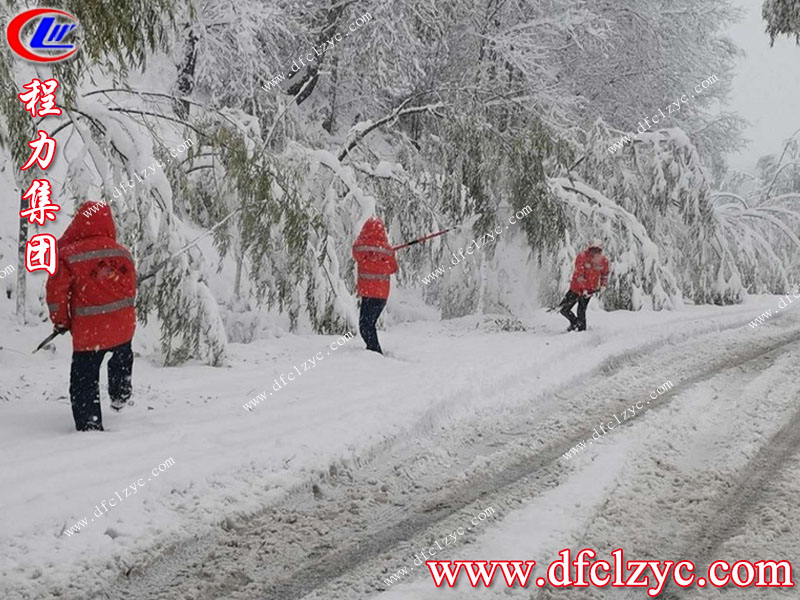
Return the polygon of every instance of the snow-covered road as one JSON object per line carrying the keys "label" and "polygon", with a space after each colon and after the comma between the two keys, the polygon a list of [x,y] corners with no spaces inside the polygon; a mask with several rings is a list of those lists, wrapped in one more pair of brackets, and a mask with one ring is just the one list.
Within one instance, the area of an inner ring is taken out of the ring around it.
{"label": "snow-covered road", "polygon": [[[71,433],[67,406],[42,399],[60,385],[67,353],[41,357],[43,375],[21,382],[1,439],[4,512],[0,564],[2,598],[232,599],[353,598],[425,599],[434,595],[506,597],[505,586],[476,590],[461,584],[457,590],[437,589],[412,557],[489,507],[498,512],[455,542],[442,559],[523,559],[548,564],[562,547],[593,547],[603,556],[619,546],[636,558],[710,561],[716,559],[797,559],[796,458],[800,388],[796,375],[800,349],[800,311],[789,311],[754,330],[746,324],[778,300],[769,296],[736,308],[697,307],[671,313],[590,313],[591,330],[585,335],[560,335],[560,317],[544,314],[524,332],[502,332],[490,321],[420,322],[395,328],[383,338],[394,360],[365,355],[356,341],[248,413],[241,405],[271,385],[274,376],[328,345],[335,338],[295,337],[237,347],[229,369],[159,369],[140,359],[136,372],[138,404],[127,413],[106,416],[111,434],[92,438]],[[57,535],[100,502],[171,455],[177,465],[99,522],[68,538]],[[567,461],[562,455],[634,403],[650,401],[644,409]],[[569,598],[645,597],[642,591],[588,589],[565,592]],[[720,591],[670,588],[663,597],[710,598]],[[511,591],[518,597],[545,599],[559,594],[545,588]],[[391,587],[383,580],[403,567],[415,569]],[[654,401],[649,394],[668,379],[674,386]],[[758,590],[759,597],[791,597],[790,592]],[[23,371],[23,360],[6,353],[15,370]]]}

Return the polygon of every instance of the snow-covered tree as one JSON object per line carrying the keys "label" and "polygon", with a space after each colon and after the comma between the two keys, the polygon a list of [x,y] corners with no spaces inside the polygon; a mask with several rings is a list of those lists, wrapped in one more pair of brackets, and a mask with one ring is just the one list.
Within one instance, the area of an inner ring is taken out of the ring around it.
{"label": "snow-covered tree", "polygon": [[774,45],[775,38],[780,35],[794,36],[797,44],[800,45],[800,6],[796,0],[765,0],[762,6],[762,16],[767,24],[767,31],[770,36],[770,46]]}
{"label": "snow-covered tree", "polygon": [[741,267],[744,283],[752,293],[784,293],[800,283],[800,145],[797,131],[785,144],[781,156],[767,155],[758,160],[756,177],[732,173],[714,195],[716,216],[723,234],[730,242],[731,249]]}
{"label": "snow-covered tree", "polygon": [[[779,159],[764,159],[757,182],[736,182],[725,172],[724,153],[739,147],[741,120],[718,110],[729,91],[736,49],[722,32],[736,13],[728,0],[662,2],[655,0],[576,2],[572,0],[404,0],[316,3],[195,0],[128,1],[112,12],[75,0],[65,7],[79,17],[87,35],[77,59],[54,67],[63,81],[65,117],[53,123],[64,159],[62,198],[112,198],[115,184],[160,159],[164,169],[112,202],[121,240],[133,250],[143,277],[136,309],[141,320],[158,319],[163,359],[171,364],[194,356],[214,365],[224,361],[226,340],[251,341],[265,312],[283,314],[291,328],[331,332],[353,324],[355,276],[349,248],[365,218],[376,213],[385,219],[395,243],[458,224],[458,231],[403,251],[397,284],[416,289],[446,317],[508,308],[517,297],[552,305],[563,291],[576,253],[594,236],[605,240],[614,270],[604,305],[611,308],[669,308],[682,302],[738,302],[745,290],[778,289],[797,276],[793,237],[796,151],[790,146]],[[532,214],[466,265],[426,288],[418,279],[449,259],[451,253],[528,205]],[[35,125],[9,92],[0,99],[0,143],[16,164],[22,160]],[[614,156],[606,150],[620,135],[713,75],[716,82],[664,124]],[[0,75],[18,86],[34,73],[33,67],[13,61],[7,51],[0,55]],[[167,165],[165,151],[188,138],[192,149]],[[138,14],[145,26],[124,37],[117,33]],[[315,58],[295,70],[293,62],[311,52]],[[26,305],[22,289],[16,296],[21,313]],[[23,226],[13,244],[28,239]]]}

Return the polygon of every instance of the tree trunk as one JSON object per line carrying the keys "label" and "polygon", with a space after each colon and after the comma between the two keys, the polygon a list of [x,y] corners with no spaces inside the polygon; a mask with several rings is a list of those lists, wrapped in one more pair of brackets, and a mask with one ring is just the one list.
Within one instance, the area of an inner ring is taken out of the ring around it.
{"label": "tree trunk", "polygon": [[330,111],[328,116],[322,124],[323,128],[330,134],[334,133],[336,126],[336,106],[338,75],[338,57],[335,56],[332,61],[331,70],[332,74],[331,85],[331,98]]}
{"label": "tree trunk", "polygon": [[[18,238],[18,263],[16,293],[16,306],[15,310],[17,318],[22,324],[26,324],[26,313],[25,309],[26,303],[26,273],[27,273],[25,256],[28,237],[28,220],[24,218],[20,218]],[[26,201],[22,197],[22,192],[20,195],[20,211],[24,210],[28,208]]]}
{"label": "tree trunk", "polygon": [[244,253],[245,251],[243,247],[240,247],[236,257],[235,283],[234,284],[234,294],[237,300],[241,299],[241,282],[243,269]]}
{"label": "tree trunk", "polygon": [[[326,9],[323,18],[324,24],[315,42],[315,47],[324,47],[326,42],[330,38],[336,33],[335,29],[339,22],[344,10],[348,6],[348,2],[339,2],[339,0],[332,0]],[[317,61],[309,64],[306,68],[302,79],[288,88],[287,94],[291,96],[297,95],[306,83],[307,81],[312,80],[311,82],[296,99],[296,104],[299,105],[311,95],[319,79],[319,69],[326,54],[322,54]],[[337,51],[335,47],[333,51]]]}
{"label": "tree trunk", "polygon": [[479,257],[479,295],[476,310],[477,314],[482,315],[486,313],[486,298],[488,282],[486,259],[482,253]]}
{"label": "tree trunk", "polygon": [[[194,80],[197,50],[196,49],[198,38],[193,30],[188,25],[184,28],[188,30],[188,37],[184,46],[184,56],[182,61],[178,68],[178,76],[176,84],[177,95],[182,97],[190,95],[194,88]],[[181,119],[185,119],[189,116],[190,107],[189,103],[184,101],[176,101],[175,106],[176,112]]]}

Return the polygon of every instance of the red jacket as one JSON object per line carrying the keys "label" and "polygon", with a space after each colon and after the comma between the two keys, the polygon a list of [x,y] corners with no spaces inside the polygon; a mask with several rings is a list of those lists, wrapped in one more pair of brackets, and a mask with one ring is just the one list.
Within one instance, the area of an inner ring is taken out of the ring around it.
{"label": "red jacket", "polygon": [[575,269],[571,281],[570,290],[579,295],[595,293],[601,286],[606,286],[607,284],[609,269],[609,264],[607,259],[602,253],[592,254],[589,247],[578,255],[575,262]]}
{"label": "red jacket", "polygon": [[132,340],[135,328],[135,316],[136,274],[134,262],[128,250],[116,242],[116,230],[108,204],[85,202],[80,208],[65,232],[58,241],[58,267],[56,273],[48,278],[46,289],[46,297],[51,319],[55,325],[69,328],[72,334],[74,351],[109,349]]}
{"label": "red jacket", "polygon": [[397,271],[397,264],[395,258],[395,252],[389,244],[384,225],[380,219],[374,217],[367,220],[352,248],[352,254],[358,265],[358,296],[365,297],[388,299],[390,286],[390,276]]}

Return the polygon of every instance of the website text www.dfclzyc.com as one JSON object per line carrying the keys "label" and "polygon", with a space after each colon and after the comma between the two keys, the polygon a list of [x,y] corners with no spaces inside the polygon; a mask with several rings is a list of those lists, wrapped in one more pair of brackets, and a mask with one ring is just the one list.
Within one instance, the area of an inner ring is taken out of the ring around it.
{"label": "website text www.dfclzyc.com", "polygon": [[[501,224],[496,226],[494,229],[471,241],[466,247],[466,253],[471,255],[475,249],[480,249],[484,247],[495,240],[503,231],[508,229],[507,224],[505,227]],[[508,220],[508,224],[516,224],[526,216],[532,212],[532,208],[528,204],[514,214]],[[445,266],[441,265],[428,275],[419,279],[426,285],[441,276],[443,277],[445,273]],[[455,251],[452,253],[451,264],[447,269],[449,270],[466,258],[464,255],[465,248],[458,248],[458,256]],[[491,241],[487,242],[487,238]],[[481,243],[478,243],[479,239]],[[459,254],[461,258],[458,258]]]}
{"label": "website text www.dfclzyc.com", "polygon": [[112,508],[115,507],[125,499],[133,496],[148,483],[175,464],[175,460],[171,457],[152,469],[150,478],[149,476],[146,483],[141,477],[123,490],[121,495],[119,491],[114,492],[115,497],[101,501],[99,505],[96,505],[93,514],[95,516],[88,521],[86,516],[68,528],[65,527],[62,533],[68,537],[80,532],[80,530],[87,527],[90,523],[95,521],[95,517],[99,519]]}
{"label": "website text www.dfclzyc.com", "polygon": [[[691,561],[625,560],[623,549],[616,549],[611,553],[612,563],[604,560],[592,561],[596,554],[593,549],[581,549],[572,562],[570,549],[564,549],[558,553],[561,558],[549,564],[544,575],[534,579],[536,587],[548,586],[557,588],[576,587],[614,587],[647,588],[648,597],[658,596],[670,579],[678,586],[684,588],[694,585],[701,587],[711,586],[720,588],[728,586],[766,588],[794,587],[791,561],[760,560],[753,562],[742,560],[731,564],[721,559],[711,563],[703,576],[695,576],[696,567]],[[537,561],[505,560],[472,560],[458,561],[430,560],[425,563],[437,588],[446,582],[449,587],[454,587],[463,573],[473,588],[481,584],[486,587],[491,586],[498,569],[502,574],[506,587],[512,587],[517,584],[521,587],[526,587]]]}

